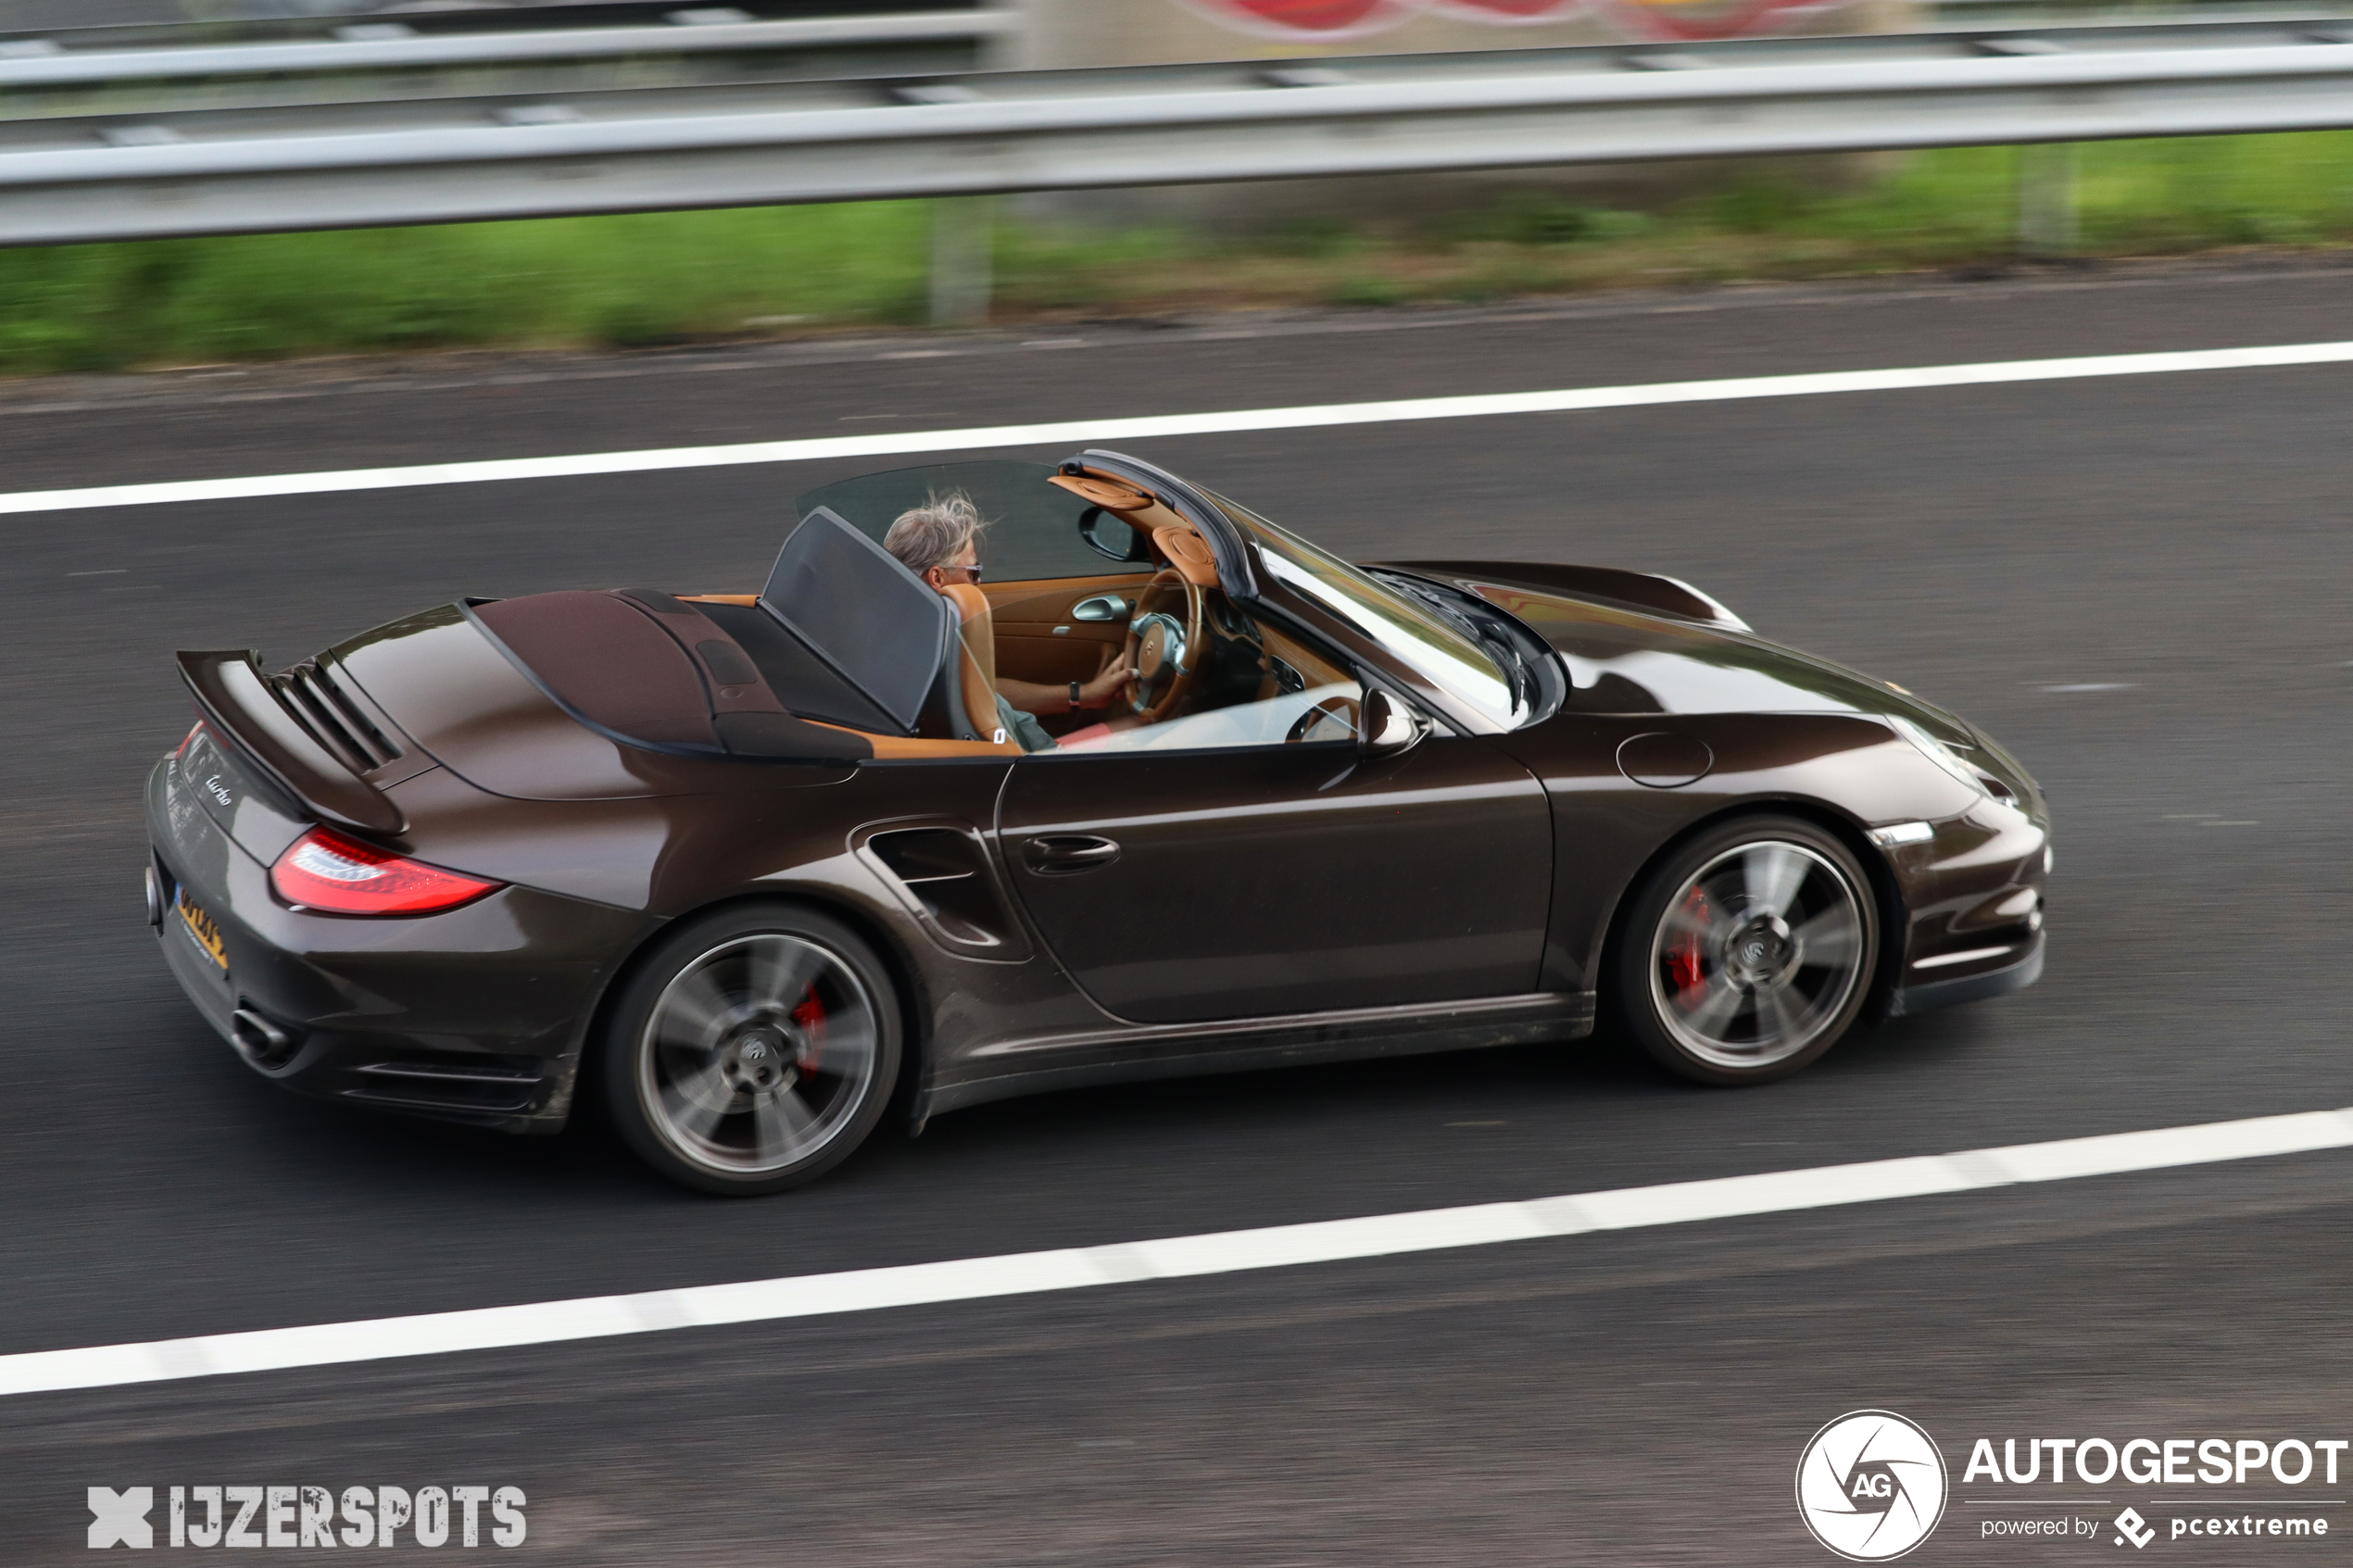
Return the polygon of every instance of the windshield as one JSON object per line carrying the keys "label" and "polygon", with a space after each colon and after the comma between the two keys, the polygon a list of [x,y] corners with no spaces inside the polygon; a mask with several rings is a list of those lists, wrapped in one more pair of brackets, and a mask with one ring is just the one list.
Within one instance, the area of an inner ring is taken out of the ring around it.
{"label": "windshield", "polygon": [[1269,574],[1315,601],[1403,661],[1446,694],[1505,729],[1517,726],[1529,713],[1517,671],[1508,673],[1489,652],[1424,606],[1405,598],[1355,567],[1222,497],[1210,498],[1251,534]]}
{"label": "windshield", "polygon": [[1048,464],[997,460],[980,460],[929,465],[856,476],[807,492],[794,502],[799,519],[823,506],[879,544],[899,514],[935,499],[961,494],[971,499],[988,524],[978,547],[991,582],[1067,579],[1134,569],[1107,560],[1105,552],[1089,546],[1082,530],[1097,509],[1081,498],[1049,483],[1059,470]]}

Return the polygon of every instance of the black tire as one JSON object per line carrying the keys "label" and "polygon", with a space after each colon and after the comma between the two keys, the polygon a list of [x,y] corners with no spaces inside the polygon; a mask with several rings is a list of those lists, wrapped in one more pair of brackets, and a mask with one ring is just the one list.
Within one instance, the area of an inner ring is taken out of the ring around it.
{"label": "black tire", "polygon": [[798,905],[762,904],[733,907],[685,921],[657,942],[623,985],[599,1029],[600,1085],[621,1138],[653,1168],[686,1187],[726,1196],[762,1196],[809,1182],[846,1160],[883,1116],[898,1073],[903,1039],[900,1009],[889,972],[869,944],[839,920]]}
{"label": "black tire", "polygon": [[1847,1033],[1867,1005],[1878,960],[1880,922],[1870,881],[1848,847],[1829,832],[1798,818],[1763,815],[1735,819],[1702,834],[1655,867],[1632,897],[1614,938],[1605,980],[1608,1010],[1620,1026],[1663,1066],[1699,1083],[1727,1085],[1766,1083],[1793,1074],[1825,1054]]}

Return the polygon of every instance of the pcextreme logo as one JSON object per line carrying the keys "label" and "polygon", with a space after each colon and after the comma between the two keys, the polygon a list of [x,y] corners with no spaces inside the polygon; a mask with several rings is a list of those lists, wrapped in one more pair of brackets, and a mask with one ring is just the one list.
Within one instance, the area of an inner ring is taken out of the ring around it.
{"label": "pcextreme logo", "polygon": [[1936,1444],[1921,1427],[1894,1411],[1865,1410],[1845,1414],[1822,1426],[1805,1446],[1797,1469],[1795,1487],[1799,1513],[1817,1540],[1835,1555],[1853,1562],[1878,1562],[1902,1557],[1929,1537],[1944,1513],[1948,1491],[1947,1471]]}

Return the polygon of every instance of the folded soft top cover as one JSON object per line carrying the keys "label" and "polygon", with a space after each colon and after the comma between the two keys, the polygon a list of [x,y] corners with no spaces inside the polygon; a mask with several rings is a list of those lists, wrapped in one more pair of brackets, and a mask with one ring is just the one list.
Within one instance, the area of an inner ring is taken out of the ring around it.
{"label": "folded soft top cover", "polygon": [[628,744],[664,751],[779,759],[833,759],[870,756],[870,745],[842,729],[883,730],[888,721],[824,664],[756,608],[688,603],[651,589],[605,592],[557,592],[481,604],[471,614],[498,642],[510,659],[578,721]]}

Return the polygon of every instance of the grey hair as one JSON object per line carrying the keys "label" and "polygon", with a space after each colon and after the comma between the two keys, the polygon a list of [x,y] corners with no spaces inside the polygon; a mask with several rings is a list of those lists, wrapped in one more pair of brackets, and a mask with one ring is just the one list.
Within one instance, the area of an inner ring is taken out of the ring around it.
{"label": "grey hair", "polygon": [[974,501],[960,490],[946,495],[931,494],[924,505],[906,510],[890,524],[883,546],[911,571],[920,574],[933,567],[949,563],[987,527]]}

